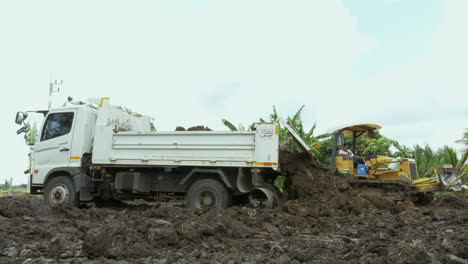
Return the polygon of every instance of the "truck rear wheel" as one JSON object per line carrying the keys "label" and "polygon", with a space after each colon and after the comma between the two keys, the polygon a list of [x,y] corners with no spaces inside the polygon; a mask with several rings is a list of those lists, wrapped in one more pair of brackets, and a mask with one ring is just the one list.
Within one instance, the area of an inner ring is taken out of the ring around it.
{"label": "truck rear wheel", "polygon": [[44,195],[45,193],[45,202],[51,206],[55,206],[61,204],[66,204],[77,205],[77,194],[75,190],[74,184],[71,178],[66,176],[59,176],[52,179],[46,183],[45,190]]}
{"label": "truck rear wheel", "polygon": [[190,187],[186,196],[186,203],[187,207],[200,209],[210,207],[217,207],[217,206],[225,208],[231,206],[231,195],[225,186],[216,180],[210,179],[203,179],[197,181]]}

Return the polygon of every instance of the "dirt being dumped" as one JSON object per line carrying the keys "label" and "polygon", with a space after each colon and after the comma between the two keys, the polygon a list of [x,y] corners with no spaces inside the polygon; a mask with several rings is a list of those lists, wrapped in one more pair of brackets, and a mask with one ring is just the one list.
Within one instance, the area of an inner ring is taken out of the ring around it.
{"label": "dirt being dumped", "polygon": [[[316,217],[325,216],[345,216],[350,214],[357,215],[371,214],[376,209],[385,209],[394,212],[400,211],[405,205],[391,202],[379,196],[364,194],[354,189],[351,184],[352,178],[348,175],[344,175],[324,164],[320,164],[305,153],[289,152],[282,152],[281,162],[281,167],[283,172],[287,177],[289,181],[288,195],[289,201],[284,204],[288,209],[297,208],[297,204],[301,205],[301,210],[306,210],[308,214]],[[288,206],[293,203],[292,207]]]}
{"label": "dirt being dumped", "polygon": [[105,263],[466,263],[468,259],[468,201],[466,197],[438,196],[431,205],[417,207],[410,203],[393,203],[377,197],[364,196],[353,190],[346,177],[318,164],[302,162],[309,157],[295,153],[290,153],[281,158],[283,171],[291,180],[291,185],[288,189],[289,199],[275,209],[259,209],[247,207],[234,207],[227,209],[196,210],[188,209],[177,203],[136,203],[105,208],[96,208],[92,205],[82,208],[63,206],[47,209],[40,200],[9,198],[0,198],[0,263]]}

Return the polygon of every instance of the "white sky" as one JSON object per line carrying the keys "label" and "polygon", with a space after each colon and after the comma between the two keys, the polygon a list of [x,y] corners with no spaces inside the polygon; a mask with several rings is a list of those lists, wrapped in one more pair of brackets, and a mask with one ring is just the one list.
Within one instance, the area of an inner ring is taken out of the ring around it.
{"label": "white sky", "polygon": [[[15,184],[26,183],[27,177],[21,173],[27,168],[27,148],[15,132],[19,127],[13,122],[16,111],[46,109],[48,100],[48,83],[50,79],[63,79],[65,84],[59,96],[54,97],[54,104],[59,105],[68,95],[83,101],[90,97],[110,96],[113,104],[124,105],[135,111],[155,117],[158,130],[172,130],[178,125],[189,126],[203,124],[215,129],[224,129],[219,119],[226,118],[234,123],[248,124],[270,114],[272,105],[276,105],[282,116],[290,115],[302,105],[306,105],[304,120],[308,127],[317,121],[319,133],[344,123],[373,122],[383,125],[382,134],[408,145],[428,143],[436,148],[446,144],[457,147],[454,143],[468,126],[468,51],[468,15],[468,0],[447,0],[439,10],[440,16],[428,19],[435,21],[428,39],[419,39],[427,47],[422,53],[385,67],[381,57],[371,57],[386,42],[361,29],[362,17],[353,13],[353,4],[336,0],[318,1],[149,1],[45,1],[1,1],[0,6],[0,86],[2,97],[0,155],[3,171],[0,175],[0,183],[12,176]],[[390,50],[388,57],[417,53],[418,45],[410,48],[413,39],[408,39],[408,49],[399,47]],[[382,0],[381,4],[403,9],[403,0]],[[403,30],[405,26],[397,17],[388,17],[388,23],[398,25],[394,31]],[[361,61],[374,58],[377,70],[361,67]],[[380,34],[390,38],[400,36],[382,27]],[[411,22],[417,25],[424,14],[415,12]],[[418,27],[412,32],[417,40]],[[366,12],[372,14],[370,7]]]}

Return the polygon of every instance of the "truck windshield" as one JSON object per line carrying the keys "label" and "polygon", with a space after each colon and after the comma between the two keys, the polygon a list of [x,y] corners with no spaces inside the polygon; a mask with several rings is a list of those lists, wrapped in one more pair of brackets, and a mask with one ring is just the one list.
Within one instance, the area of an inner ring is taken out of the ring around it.
{"label": "truck windshield", "polygon": [[41,141],[43,141],[61,136],[68,134],[71,130],[74,114],[75,113],[56,113],[48,115],[48,116],[41,135]]}

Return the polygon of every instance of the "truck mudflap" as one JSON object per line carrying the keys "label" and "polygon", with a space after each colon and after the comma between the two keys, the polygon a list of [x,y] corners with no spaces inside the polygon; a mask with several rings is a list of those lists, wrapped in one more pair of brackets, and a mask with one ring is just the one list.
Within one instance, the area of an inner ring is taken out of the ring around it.
{"label": "truck mudflap", "polygon": [[278,205],[278,197],[274,188],[264,183],[260,175],[256,174],[249,175],[245,173],[243,169],[239,167],[237,181],[237,186],[238,190],[242,193],[249,193],[249,202],[255,206],[259,206],[267,208],[272,208]]}

